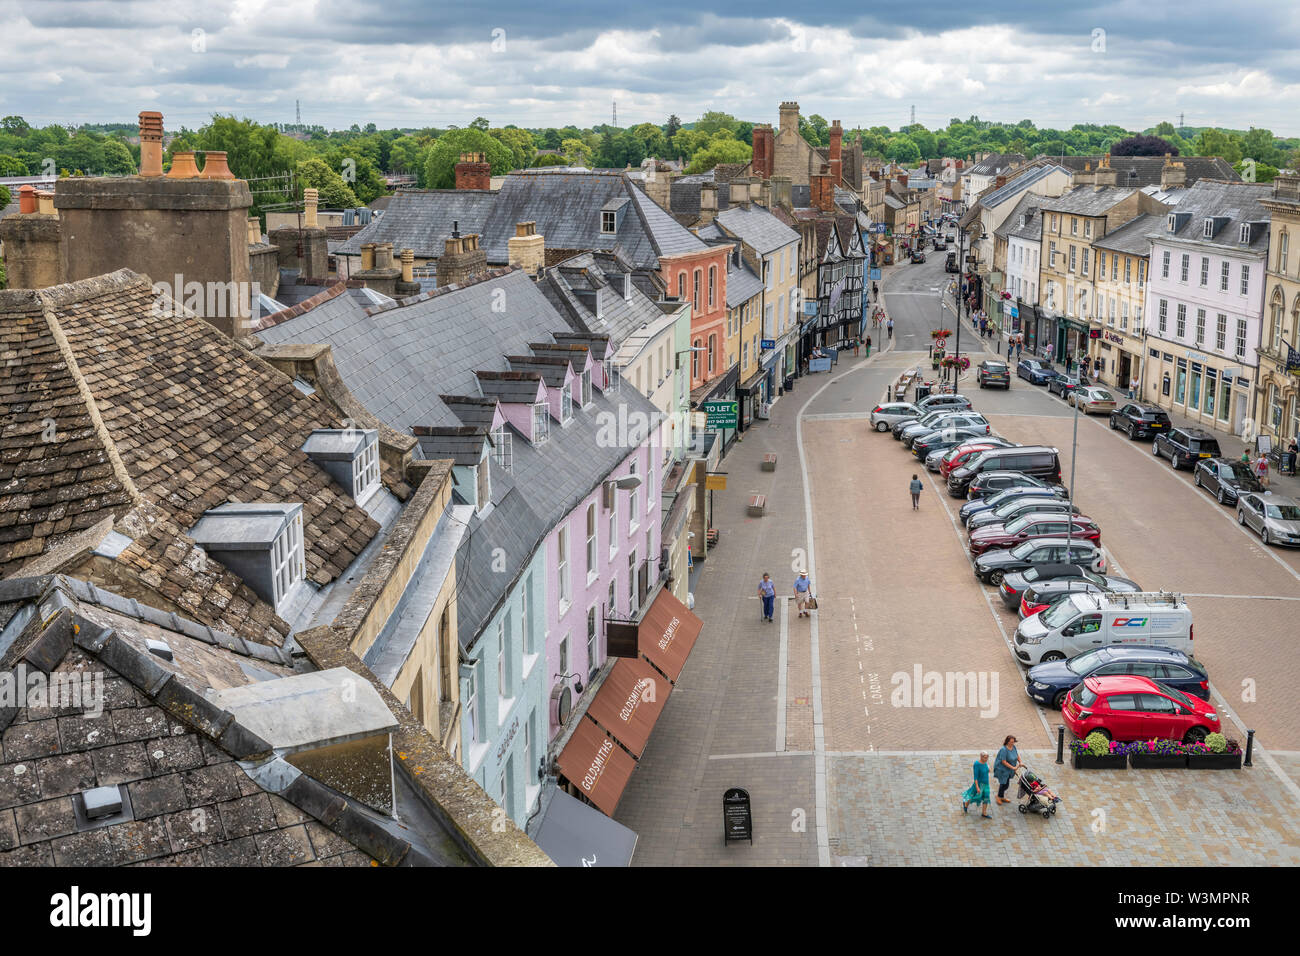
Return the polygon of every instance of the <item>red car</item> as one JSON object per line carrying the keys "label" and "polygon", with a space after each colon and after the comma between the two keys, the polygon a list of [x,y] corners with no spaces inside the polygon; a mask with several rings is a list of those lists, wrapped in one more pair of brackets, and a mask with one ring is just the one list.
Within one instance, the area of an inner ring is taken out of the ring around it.
{"label": "red car", "polygon": [[1023,515],[1006,525],[988,525],[970,533],[969,548],[972,555],[979,555],[991,549],[1011,548],[1026,541],[1041,538],[1060,538],[1071,537],[1094,544],[1100,544],[1100,528],[1093,520],[1084,516],[1074,516],[1072,533],[1064,514],[1030,514]]}
{"label": "red car", "polygon": [[1062,707],[1063,720],[1077,739],[1084,740],[1094,730],[1115,741],[1170,739],[1192,742],[1201,741],[1210,733],[1220,733],[1220,720],[1213,704],[1146,677],[1130,675],[1088,677],[1070,690]]}
{"label": "red car", "polygon": [[999,446],[994,443],[976,440],[956,446],[943,456],[940,461],[940,474],[945,482],[950,472],[978,453]]}

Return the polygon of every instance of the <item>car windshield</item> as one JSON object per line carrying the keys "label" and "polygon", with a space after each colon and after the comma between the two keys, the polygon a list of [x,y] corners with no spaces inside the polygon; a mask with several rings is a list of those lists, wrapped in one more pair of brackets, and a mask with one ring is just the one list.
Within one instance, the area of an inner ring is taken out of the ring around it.
{"label": "car windshield", "polygon": [[993,372],[1006,372],[1006,367],[1003,363],[986,362],[985,365],[986,370]]}
{"label": "car windshield", "polygon": [[1037,542],[1033,541],[1026,541],[1015,548],[1011,550],[1010,554],[1017,559],[1024,560],[1028,558],[1038,547]]}
{"label": "car windshield", "polygon": [[1085,708],[1093,706],[1097,700],[1097,695],[1085,685],[1079,685],[1074,689],[1073,693],[1075,701],[1078,705]]}
{"label": "car windshield", "polygon": [[1104,577],[1089,570],[1081,570],[1081,577],[1085,580],[1100,587],[1107,587],[1107,583]]}
{"label": "car windshield", "polygon": [[1041,576],[1040,569],[1036,567],[1030,567],[1023,572],[1023,576],[1025,580],[1030,582],[1038,580]]}
{"label": "car windshield", "polygon": [[1067,661],[1067,667],[1074,673],[1080,676],[1085,676],[1110,657],[1102,648],[1083,653]]}
{"label": "car windshield", "polygon": [[1006,525],[1004,530],[1009,534],[1016,534],[1028,525],[1033,515],[1025,515],[1015,519]]}
{"label": "car windshield", "polygon": [[1170,697],[1185,707],[1190,710],[1195,710],[1195,706],[1191,699],[1186,694],[1167,685],[1160,681],[1152,681],[1161,692]]}
{"label": "car windshield", "polygon": [[1027,361],[1023,364],[1025,364],[1027,368],[1033,369],[1037,369],[1041,368],[1041,364],[1036,361]]}
{"label": "car windshield", "polygon": [[1300,521],[1300,506],[1292,505],[1288,504],[1284,505],[1274,505],[1270,504],[1265,506],[1266,515],[1271,518],[1288,521]]}
{"label": "car windshield", "polygon": [[1094,389],[1090,391],[1090,399],[1097,401],[1114,401],[1114,398],[1112,394],[1104,390],[1098,389]]}
{"label": "car windshield", "polygon": [[1241,480],[1244,476],[1249,474],[1248,470],[1236,463],[1225,461],[1220,464],[1220,469],[1223,477],[1233,480]]}
{"label": "car windshield", "polygon": [[1054,604],[1046,611],[1042,612],[1040,619],[1048,627],[1054,629],[1061,627],[1067,624],[1077,616],[1078,612],[1071,600],[1064,600]]}

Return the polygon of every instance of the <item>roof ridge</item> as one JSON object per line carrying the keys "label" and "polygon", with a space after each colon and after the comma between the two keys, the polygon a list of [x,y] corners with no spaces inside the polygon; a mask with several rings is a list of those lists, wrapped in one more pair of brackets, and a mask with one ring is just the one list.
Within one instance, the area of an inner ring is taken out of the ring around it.
{"label": "roof ridge", "polygon": [[372,316],[387,311],[413,305],[474,286],[522,270],[517,264],[488,270],[463,282],[453,283],[395,301],[391,304],[375,305],[364,310],[366,314]]}
{"label": "roof ridge", "polygon": [[250,331],[255,333],[272,327],[290,319],[297,317],[340,295],[349,288],[346,280],[339,280],[325,290],[294,305],[260,318],[251,324]]}

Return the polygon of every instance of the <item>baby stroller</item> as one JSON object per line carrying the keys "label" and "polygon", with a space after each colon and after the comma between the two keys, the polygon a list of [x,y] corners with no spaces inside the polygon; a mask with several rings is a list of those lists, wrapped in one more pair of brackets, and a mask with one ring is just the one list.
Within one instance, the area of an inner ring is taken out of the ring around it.
{"label": "baby stroller", "polygon": [[1037,775],[1027,768],[1023,768],[1019,776],[1018,799],[1018,809],[1021,814],[1040,813],[1045,820],[1056,814],[1060,799]]}

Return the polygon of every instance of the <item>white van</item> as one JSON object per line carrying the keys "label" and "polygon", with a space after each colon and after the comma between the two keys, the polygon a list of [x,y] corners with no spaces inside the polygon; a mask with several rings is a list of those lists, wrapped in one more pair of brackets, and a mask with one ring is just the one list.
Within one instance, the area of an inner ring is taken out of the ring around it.
{"label": "white van", "polygon": [[1017,628],[1014,640],[1016,657],[1023,663],[1032,665],[1045,661],[1062,660],[1100,646],[1113,645],[1159,645],[1192,654],[1193,626],[1191,611],[1180,594],[1168,592],[1130,592],[1126,593],[1072,593],[1047,609],[1025,618]]}

